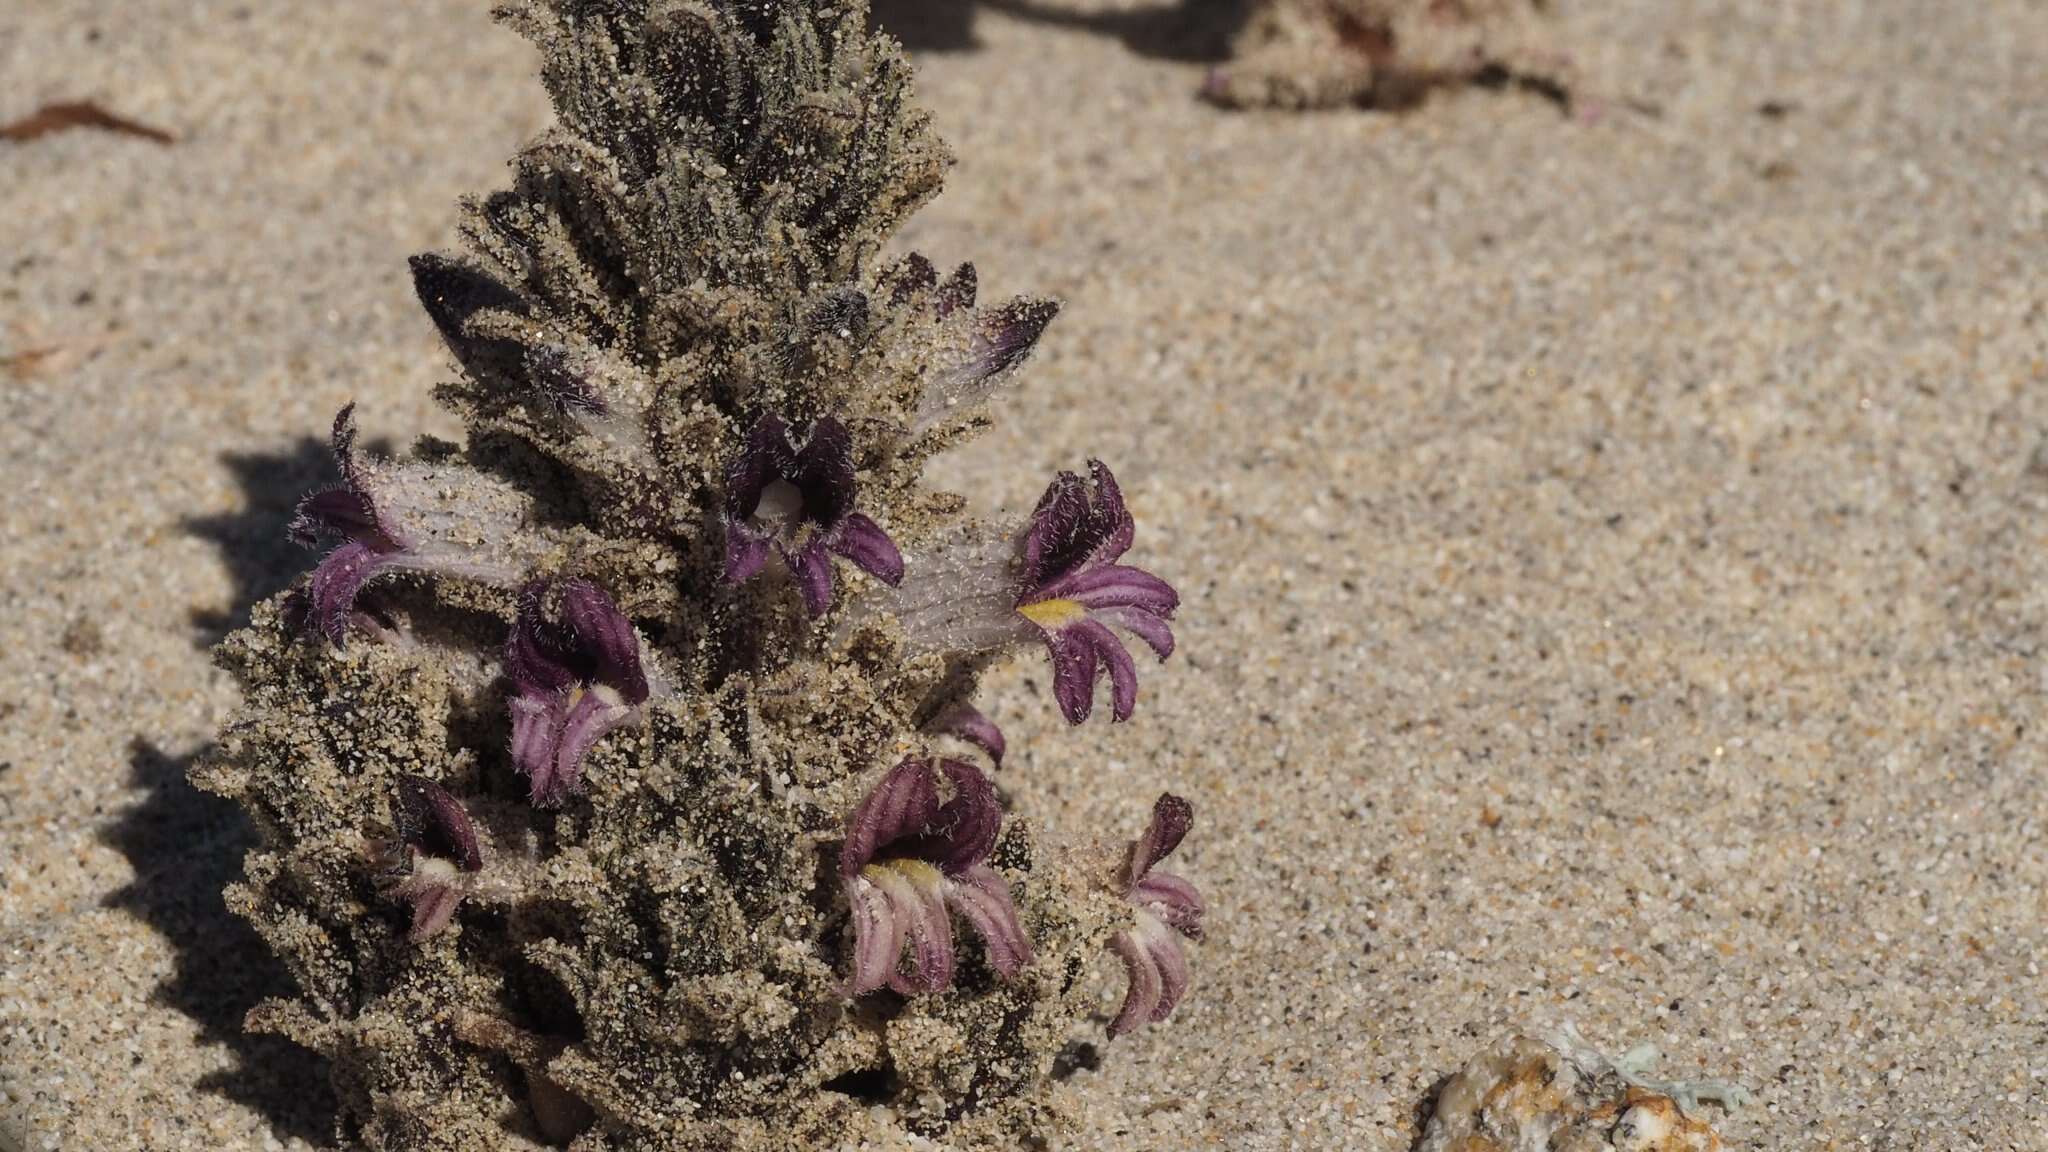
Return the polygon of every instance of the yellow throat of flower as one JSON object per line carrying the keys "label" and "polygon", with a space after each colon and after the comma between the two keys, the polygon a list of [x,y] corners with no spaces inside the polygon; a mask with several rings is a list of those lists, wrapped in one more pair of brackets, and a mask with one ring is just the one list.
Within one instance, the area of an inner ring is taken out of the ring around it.
{"label": "yellow throat of flower", "polygon": [[1055,598],[1019,606],[1018,612],[1034,624],[1049,631],[1057,630],[1086,618],[1086,608],[1076,600]]}
{"label": "yellow throat of flower", "polygon": [[915,887],[933,887],[941,883],[944,877],[936,866],[925,861],[905,858],[872,863],[862,868],[862,875],[872,882],[880,883],[890,876],[907,880]]}
{"label": "yellow throat of flower", "polygon": [[617,691],[604,684],[585,685],[580,683],[571,686],[565,698],[566,707],[573,710],[582,701],[586,694],[595,695],[600,702],[608,708],[616,709],[625,707],[623,698]]}

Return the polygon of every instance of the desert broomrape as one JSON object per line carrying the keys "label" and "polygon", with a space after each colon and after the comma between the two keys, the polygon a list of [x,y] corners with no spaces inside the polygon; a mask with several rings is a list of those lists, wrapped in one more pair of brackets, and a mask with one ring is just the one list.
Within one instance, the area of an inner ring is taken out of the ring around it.
{"label": "desert broomrape", "polygon": [[[595,1150],[784,1149],[919,1137],[966,1150],[1050,1139],[1063,1123],[1049,1086],[1056,1054],[1076,1030],[1109,1028],[1084,977],[1144,918],[1178,915],[1161,873],[1121,881],[1076,867],[1007,802],[1033,796],[1030,779],[992,780],[1013,745],[976,705],[980,673],[1007,653],[1045,648],[1061,714],[1080,723],[1105,679],[1112,718],[1132,717],[1138,684],[1126,637],[1167,658],[1179,596],[1164,578],[1124,563],[1137,525],[1108,466],[1057,475],[1031,515],[984,524],[922,479],[923,463],[982,427],[1059,310],[1036,296],[982,304],[971,264],[942,277],[924,256],[881,254],[901,221],[936,192],[949,157],[910,97],[908,65],[851,0],[513,0],[500,15],[537,43],[558,122],[518,153],[506,188],[464,203],[462,251],[412,261],[416,294],[458,369],[437,392],[467,433],[376,459],[359,450],[353,406],[332,429],[343,483],[303,501],[291,534],[332,549],[220,649],[246,700],[193,778],[251,811],[264,838],[229,897],[293,974],[296,995],[264,1004],[249,1022],[323,1052],[334,1068],[340,1141],[350,1148],[471,1151],[528,1140]],[[1141,949],[1161,978],[1142,1015],[1160,1020],[1186,985],[1184,954]]]}

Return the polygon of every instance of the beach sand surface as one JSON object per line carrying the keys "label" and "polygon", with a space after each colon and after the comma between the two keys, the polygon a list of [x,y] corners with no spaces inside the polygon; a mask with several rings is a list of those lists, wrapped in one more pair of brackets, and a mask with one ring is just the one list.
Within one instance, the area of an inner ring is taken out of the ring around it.
{"label": "beach sand surface", "polygon": [[[2048,1150],[2048,682],[2048,7],[2036,2],[1570,0],[1559,25],[1582,80],[1573,110],[1516,89],[1447,92],[1406,113],[1232,114],[1193,97],[1235,17],[1232,6],[891,0],[882,18],[916,50],[923,96],[960,158],[946,191],[901,237],[943,265],[972,258],[989,296],[1046,291],[1067,301],[994,432],[945,462],[939,476],[984,509],[1027,508],[1051,472],[1097,455],[1114,465],[1140,523],[1137,556],[1183,591],[1179,655],[1149,675],[1130,724],[1062,725],[1041,657],[1023,654],[994,679],[987,707],[1012,740],[1004,782],[1055,841],[1127,838],[1162,788],[1188,795],[1200,816],[1179,862],[1214,905],[1193,994],[1169,1024],[1115,1042],[1068,1082],[1098,1150],[1409,1149],[1433,1086],[1499,1035],[1567,1022],[1612,1052],[1655,1042],[1668,1074],[1739,1080],[1756,1101],[1716,1124],[1735,1148]],[[208,646],[310,564],[281,534],[294,499],[330,475],[321,435],[351,398],[370,441],[457,430],[428,394],[452,370],[408,284],[406,256],[452,243],[456,197],[500,184],[509,154],[548,121],[529,50],[472,0],[0,0],[0,121],[80,98],[175,134],[175,143],[83,130],[0,147],[0,1130],[36,1150],[324,1148],[331,1112],[319,1062],[237,1026],[280,973],[218,898],[254,838],[231,805],[192,791],[181,774],[236,702]],[[1122,983],[1104,959],[1104,1015]]]}

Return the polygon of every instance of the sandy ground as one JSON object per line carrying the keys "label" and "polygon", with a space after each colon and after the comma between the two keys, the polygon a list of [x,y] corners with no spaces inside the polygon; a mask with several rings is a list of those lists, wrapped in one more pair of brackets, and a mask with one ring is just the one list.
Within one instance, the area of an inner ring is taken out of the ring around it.
{"label": "sandy ground", "polygon": [[[2030,0],[1758,3],[1573,0],[1564,27],[1592,98],[1574,117],[1527,93],[1460,92],[1406,114],[1228,115],[1190,98],[1234,16],[1227,0],[1164,8],[894,0],[883,14],[918,50],[926,96],[962,159],[946,194],[904,238],[943,262],[973,257],[991,294],[1046,289],[1069,300],[1001,429],[948,463],[943,476],[986,506],[1029,504],[1050,471],[1096,454],[1114,462],[1138,513],[1143,560],[1185,592],[1182,650],[1125,726],[1060,727],[1037,659],[1001,676],[992,710],[1013,739],[1012,786],[1057,837],[1128,836],[1162,786],[1185,791],[1203,813],[1185,863],[1217,905],[1194,996],[1171,1025],[1116,1044],[1074,1082],[1094,1115],[1087,1149],[1407,1149],[1430,1086],[1499,1032],[1568,1020],[1614,1050],[1654,1040],[1674,1073],[1737,1078],[1757,1097],[1722,1133],[1751,1148],[2048,1149],[2048,799],[2048,280],[2048,7]],[[81,131],[0,150],[0,1115],[29,1148],[169,1150],[321,1147],[328,1122],[319,1066],[234,1025],[279,977],[216,896],[250,838],[236,814],[180,778],[235,696],[205,651],[246,608],[307,565],[279,533],[290,503],[328,467],[315,435],[351,396],[371,437],[453,430],[427,393],[448,368],[403,273],[407,254],[449,242],[456,195],[489,187],[546,114],[524,45],[485,24],[482,0],[0,0],[0,120],[82,96],[178,134],[176,145]]]}

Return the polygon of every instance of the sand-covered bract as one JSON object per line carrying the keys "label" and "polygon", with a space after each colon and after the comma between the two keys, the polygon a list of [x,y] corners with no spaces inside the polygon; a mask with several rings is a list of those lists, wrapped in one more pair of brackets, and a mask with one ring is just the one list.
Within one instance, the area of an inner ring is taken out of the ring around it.
{"label": "sand-covered bract", "polygon": [[[1132,716],[1137,680],[1113,624],[1167,657],[1178,595],[1164,579],[1121,563],[1136,528],[1108,466],[1057,476],[1035,514],[983,525],[920,480],[923,461],[973,431],[1058,311],[1047,299],[979,306],[971,264],[942,278],[926,258],[879,255],[892,230],[937,190],[948,155],[910,99],[907,67],[892,43],[868,34],[861,3],[785,0],[531,0],[501,13],[537,43],[560,122],[517,156],[511,187],[465,205],[465,252],[415,258],[415,288],[462,371],[440,394],[468,427],[464,444],[423,440],[399,460],[361,452],[352,408],[333,423],[343,484],[305,499],[293,535],[333,549],[220,650],[247,698],[195,780],[245,805],[264,834],[230,900],[289,967],[300,995],[264,1003],[249,1020],[328,1056],[350,1147],[470,1151],[537,1141],[586,1149],[783,1149],[916,1134],[967,1148],[1050,1136],[1062,1123],[1048,1081],[1060,1047],[1103,1026],[1085,975],[1160,904],[1105,851],[1052,852],[1002,803],[987,768],[926,753],[942,737],[1000,763],[1008,741],[971,702],[981,669],[1005,653],[1050,650],[1060,710],[1080,724],[1106,677],[1115,721]],[[1187,986],[1185,959],[1174,945],[1168,995],[1136,993],[1158,1021]],[[1176,879],[1166,904],[1200,902]]]}

